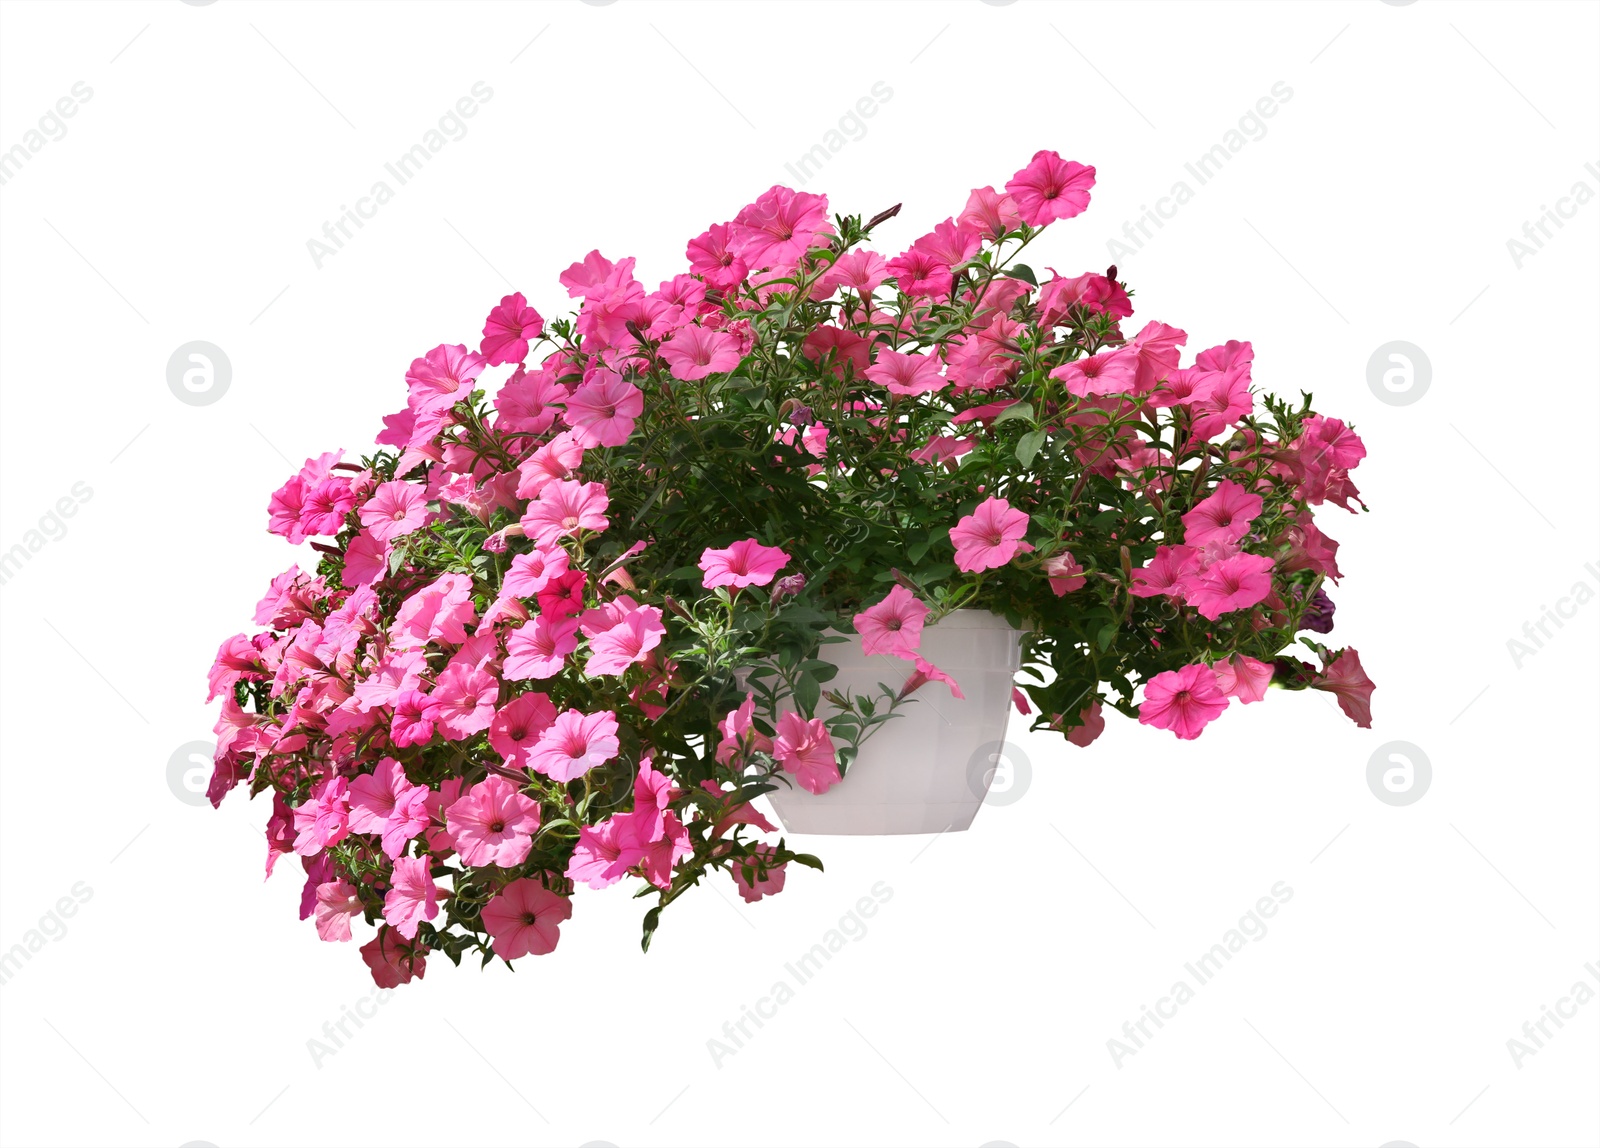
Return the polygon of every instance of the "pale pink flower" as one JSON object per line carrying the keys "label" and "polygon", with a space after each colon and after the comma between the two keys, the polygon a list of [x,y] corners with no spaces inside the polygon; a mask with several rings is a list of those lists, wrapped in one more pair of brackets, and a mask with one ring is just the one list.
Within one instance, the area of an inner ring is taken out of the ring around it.
{"label": "pale pink flower", "polygon": [[420,650],[387,653],[372,670],[368,677],[356,683],[352,694],[362,712],[376,707],[392,705],[400,692],[417,688],[421,673],[425,667],[424,652]]}
{"label": "pale pink flower", "polygon": [[753,849],[758,858],[739,858],[732,863],[732,875],[741,898],[748,903],[752,903],[768,895],[773,895],[782,891],[785,885],[787,862],[771,866],[767,860],[777,851],[767,844],[757,844]]}
{"label": "pale pink flower", "polygon": [[1175,598],[1183,595],[1198,571],[1200,562],[1200,552],[1191,546],[1162,546],[1157,547],[1156,553],[1147,566],[1133,571],[1129,591],[1133,596],[1150,597],[1161,595]]}
{"label": "pale pink flower", "polygon": [[1023,222],[1016,203],[1008,194],[1000,193],[990,186],[972,191],[961,215],[957,217],[957,222],[972,228],[991,241],[997,242],[1007,233],[1017,228]]}
{"label": "pale pink flower", "polygon": [[349,587],[368,585],[380,579],[387,571],[391,548],[388,543],[377,540],[369,531],[364,529],[353,537],[345,552],[341,580]]}
{"label": "pale pink flower", "polygon": [[764,586],[770,583],[778,571],[790,561],[790,556],[779,548],[764,546],[754,539],[743,539],[722,550],[706,548],[698,564],[704,573],[703,586],[709,590],[723,585],[738,588],[754,585]]}
{"label": "pale pink flower", "polygon": [[439,674],[423,714],[424,719],[433,723],[437,731],[452,740],[461,740],[487,728],[494,718],[500,683],[493,675],[467,664],[450,664]]}
{"label": "pale pink flower", "polygon": [[902,685],[898,695],[901,700],[909,696],[929,681],[939,681],[946,684],[954,698],[959,700],[964,699],[964,694],[956,680],[948,673],[919,655],[915,655],[912,659],[914,663],[914,671]]}
{"label": "pale pink flower", "polygon": [[428,800],[431,792],[424,786],[413,786],[400,793],[391,812],[381,828],[380,841],[385,855],[392,859],[399,857],[404,851],[408,842],[426,830],[429,825]]}
{"label": "pale pink flower", "polygon": [[824,297],[840,287],[851,288],[863,296],[870,295],[889,275],[887,261],[879,254],[866,248],[855,248],[838,257],[818,281],[815,292]]}
{"label": "pale pink flower", "polygon": [[1185,544],[1200,548],[1216,538],[1236,542],[1245,537],[1253,520],[1262,511],[1263,499],[1233,480],[1222,480],[1213,493],[1181,517],[1185,527]]}
{"label": "pale pink flower", "polygon": [[1066,390],[1071,394],[1082,397],[1130,392],[1135,386],[1139,363],[1138,352],[1127,348],[1120,348],[1090,357],[1071,361],[1051,371],[1048,377],[1062,381]]}
{"label": "pale pink flower", "polygon": [[354,886],[342,879],[337,881],[323,883],[316,886],[315,926],[320,939],[329,942],[340,942],[352,940],[350,921],[353,916],[362,912],[362,903]]}
{"label": "pale pink flower", "polygon": [[381,989],[391,989],[410,982],[413,978],[420,979],[424,978],[426,963],[423,948],[402,942],[393,928],[380,926],[377,936],[360,948],[361,956],[367,965],[375,983]]}
{"label": "pale pink flower", "polygon": [[397,797],[412,788],[401,763],[392,757],[384,756],[372,773],[358,776],[350,785],[350,804],[349,829],[358,833],[380,833],[395,806]]}
{"label": "pale pink flower", "polygon": [[510,632],[506,642],[506,657],[502,666],[502,673],[507,680],[546,679],[560,673],[564,667],[566,657],[577,648],[579,623],[576,618],[552,618],[547,613],[542,615]]}
{"label": "pale pink flower", "polygon": [[543,733],[531,754],[528,763],[531,768],[559,782],[570,781],[616,757],[619,750],[618,725],[615,714],[609,711],[586,714],[574,708],[558,716]]}
{"label": "pale pink flower", "polygon": [[446,812],[446,825],[453,837],[456,849],[465,863],[474,866],[493,864],[508,868],[518,866],[527,858],[532,846],[532,835],[540,826],[539,805],[520,793],[510,781],[498,775],[492,775],[471,787],[467,794],[449,806]]}
{"label": "pale pink flower", "polygon": [[440,345],[412,363],[405,377],[410,389],[410,406],[419,413],[445,410],[470,395],[473,382],[487,363],[482,356],[469,352],[464,345]]}
{"label": "pale pink flower", "polygon": [[882,385],[891,393],[912,396],[937,391],[947,384],[939,363],[933,356],[921,354],[906,354],[886,349],[879,351],[876,362],[863,373],[866,378]]}
{"label": "pale pink flower", "polygon": [[1096,175],[1095,168],[1072,161],[1063,161],[1056,151],[1039,150],[1026,167],[1018,172],[1006,186],[1006,191],[1014,201],[1022,220],[1031,226],[1038,227],[1058,219],[1073,218],[1088,206]]}
{"label": "pale pink flower", "polygon": [[643,409],[643,395],[638,387],[625,381],[617,373],[601,368],[576,389],[566,404],[565,419],[581,447],[613,447],[621,445],[628,440]]}
{"label": "pale pink flower", "polygon": [[437,898],[438,892],[429,872],[429,859],[402,857],[394,862],[391,887],[385,898],[384,909],[385,920],[402,937],[408,940],[415,939],[421,921],[434,919],[438,912]]}
{"label": "pale pink flower", "polygon": [[534,498],[551,482],[575,479],[585,453],[572,431],[564,431],[552,438],[518,467],[518,482],[515,492],[518,498]]}
{"label": "pale pink flower", "polygon": [[523,598],[533,598],[550,583],[568,570],[571,556],[564,548],[557,545],[540,545],[532,552],[515,555],[502,583],[502,595]]}
{"label": "pale pink flower", "polygon": [[676,788],[666,774],[653,768],[650,758],[647,754],[641,760],[634,784],[634,810],[633,815],[643,827],[649,840],[657,840],[665,835],[664,815],[669,811],[671,802],[682,796],[682,791]]}
{"label": "pale pink flower", "polygon": [[379,542],[386,542],[414,531],[426,524],[428,517],[426,492],[413,483],[392,481],[379,485],[373,495],[361,509],[360,519],[368,534]]}
{"label": "pale pink flower", "polygon": [[1216,662],[1212,667],[1217,676],[1219,689],[1226,695],[1247,704],[1262,700],[1273,677],[1273,667],[1247,655],[1235,654],[1231,658]]}
{"label": "pale pink flower", "polygon": [[1079,713],[1079,724],[1075,725],[1066,735],[1069,742],[1080,747],[1087,747],[1103,733],[1105,726],[1101,702],[1098,698]]}
{"label": "pale pink flower", "polygon": [[862,652],[867,655],[891,655],[913,660],[919,647],[925,619],[930,609],[902,585],[896,584],[881,601],[854,616],[853,622],[862,642]]}
{"label": "pale pink flower", "polygon": [[660,355],[667,363],[672,376],[681,380],[690,381],[735,369],[741,360],[736,338],[729,333],[711,330],[695,323],[681,329],[660,346]]}
{"label": "pale pink flower", "polygon": [[457,573],[445,573],[427,586],[415,592],[400,606],[391,632],[397,648],[414,648],[433,642],[457,646],[468,639],[466,626],[474,622],[477,616],[471,595],[473,582],[470,577]]}
{"label": "pale pink flower", "polygon": [[518,292],[504,297],[486,318],[480,350],[489,365],[523,362],[528,353],[530,340],[538,338],[543,329],[543,320],[537,311],[528,305],[522,293]]}
{"label": "pale pink flower", "polygon": [[509,768],[524,769],[528,767],[531,753],[545,729],[555,720],[557,711],[547,695],[540,692],[527,692],[519,695],[499,710],[489,729],[489,742]]}
{"label": "pale pink flower", "polygon": [[620,675],[630,667],[644,661],[651,650],[659,645],[666,633],[661,610],[655,607],[641,607],[629,613],[625,619],[591,639],[589,656],[584,672],[586,676]]}
{"label": "pale pink flower", "polygon": [[294,851],[304,857],[314,856],[323,849],[344,839],[348,835],[349,803],[348,783],[343,776],[334,776],[322,782],[313,790],[310,799],[294,809],[294,824],[297,834],[294,844]]}
{"label": "pale pink flower", "polygon": [[1085,572],[1070,551],[1063,551],[1046,560],[1043,569],[1052,590],[1059,597],[1080,589],[1086,582]]}
{"label": "pale pink flower", "polygon": [[719,729],[723,736],[715,752],[716,761],[725,764],[746,760],[753,752],[773,753],[773,742],[753,725],[754,693],[747,693],[746,698],[737,709],[729,712],[725,720],[719,723]]}
{"label": "pale pink flower", "polygon": [[568,390],[559,383],[553,371],[541,370],[530,375],[521,367],[502,385],[494,400],[496,412],[495,430],[542,435],[552,427],[559,413],[558,408],[568,397]]}
{"label": "pale pink flower", "polygon": [[611,817],[594,826],[580,826],[579,837],[565,874],[569,879],[582,882],[594,889],[605,888],[620,880],[632,863],[631,859],[623,857],[623,848],[620,840],[622,825],[618,817]]}
{"label": "pale pink flower", "polygon": [[972,514],[963,517],[949,533],[955,548],[955,562],[958,569],[969,573],[1005,566],[1018,551],[1029,551],[1033,548],[1023,540],[1030,520],[1026,513],[1015,509],[1003,498],[991,497],[978,504]]}
{"label": "pale pink flower", "polygon": [[508,961],[530,954],[543,955],[553,951],[559,941],[560,923],[570,918],[572,909],[570,900],[553,893],[531,878],[523,878],[512,882],[490,899],[481,911],[482,922],[493,938],[492,947],[497,955]]}
{"label": "pale pink flower", "polygon": [[1203,663],[1188,665],[1177,671],[1167,671],[1156,675],[1145,683],[1143,701],[1140,707],[1140,723],[1171,730],[1181,739],[1191,740],[1199,736],[1206,725],[1226,709],[1229,702],[1219,689],[1214,672]]}
{"label": "pale pink flower", "polygon": [[805,720],[797,712],[787,711],[778,720],[773,753],[784,770],[794,775],[801,787],[815,795],[820,795],[842,780],[833,744],[825,723],[820,719]]}
{"label": "pale pink flower", "polygon": [[573,481],[554,481],[544,486],[521,520],[523,527],[539,543],[549,545],[580,530],[603,531],[609,526],[609,519],[604,515],[609,503],[604,484]]}

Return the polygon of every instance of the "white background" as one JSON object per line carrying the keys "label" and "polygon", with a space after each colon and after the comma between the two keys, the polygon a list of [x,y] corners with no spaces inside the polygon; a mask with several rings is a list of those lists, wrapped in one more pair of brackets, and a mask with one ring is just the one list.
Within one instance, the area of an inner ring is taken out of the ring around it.
{"label": "white background", "polygon": [[[10,549],[79,481],[93,496],[4,588],[0,949],[19,943],[78,881],[93,895],[0,992],[0,1140],[7,1144],[1079,1144],[1595,1144],[1600,1137],[1600,1001],[1592,1001],[1518,1068],[1506,1045],[1597,963],[1596,604],[1591,601],[1518,667],[1506,643],[1596,571],[1597,200],[1517,266],[1506,243],[1581,180],[1600,191],[1595,4],[743,4],[162,3],[4,5],[0,148],[15,145],[78,80],[94,95],[0,192],[4,491],[0,549]],[[590,248],[636,257],[649,285],[681,270],[684,242],[773,184],[880,80],[893,95],[805,187],[862,214],[906,202],[875,246],[892,253],[1048,147],[1100,170],[1089,213],[1054,228],[1034,264],[1074,274],[1108,265],[1108,241],[1182,179],[1195,195],[1121,266],[1139,312],[1187,329],[1190,352],[1236,337],[1255,342],[1257,384],[1355,422],[1371,453],[1356,475],[1372,514],[1323,513],[1345,572],[1334,639],[1357,646],[1377,686],[1372,730],[1357,730],[1322,694],[1274,695],[1187,743],[1116,717],[1089,751],[1022,734],[1009,803],[986,806],[970,832],[937,838],[806,840],[828,864],[755,907],[707,889],[673,907],[648,958],[636,946],[641,906],[620,888],[581,896],[556,955],[482,973],[438,959],[319,1067],[306,1043],[374,990],[354,948],[325,945],[296,916],[298,873],[262,883],[264,803],[195,808],[168,787],[169,757],[211,734],[205,668],[292,553],[264,530],[267,495],[308,455],[341,446],[359,453],[403,398],[405,365],[439,342],[475,343],[488,307],[518,288],[548,317],[567,305],[555,277]],[[455,141],[318,270],[306,245],[479,80],[494,93]],[[1269,928],[1120,1068],[1106,1045],[1280,880],[1294,891]],[[880,881],[893,893],[868,928],[719,1068],[706,1047]],[[227,352],[233,383],[213,406],[178,402],[164,377],[172,350],[199,338]],[[1367,385],[1368,357],[1392,339],[1417,344],[1432,363],[1431,389],[1409,406],[1382,402]],[[1368,759],[1395,740],[1423,751],[1433,782],[1418,802],[1393,808],[1367,788]],[[1281,80],[1293,98],[1203,187],[1184,171]]]}

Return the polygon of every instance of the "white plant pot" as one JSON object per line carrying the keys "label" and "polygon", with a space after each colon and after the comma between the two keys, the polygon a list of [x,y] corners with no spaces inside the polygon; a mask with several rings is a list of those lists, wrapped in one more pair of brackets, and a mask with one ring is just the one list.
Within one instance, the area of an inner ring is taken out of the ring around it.
{"label": "white plant pot", "polygon": [[[928,681],[898,708],[896,716],[873,730],[841,782],[822,795],[812,795],[794,784],[767,795],[785,829],[791,834],[872,835],[931,833],[967,830],[990,788],[1012,710],[1013,678],[1019,666],[1021,633],[997,615],[982,610],[958,610],[922,632],[922,656],[955,678],[966,698],[957,701],[943,682]],[[892,656],[864,656],[858,637],[822,647],[818,657],[838,666],[838,675],[823,688],[881,699],[880,682],[897,689],[915,672],[912,663]],[[818,717],[838,712],[823,701]]]}

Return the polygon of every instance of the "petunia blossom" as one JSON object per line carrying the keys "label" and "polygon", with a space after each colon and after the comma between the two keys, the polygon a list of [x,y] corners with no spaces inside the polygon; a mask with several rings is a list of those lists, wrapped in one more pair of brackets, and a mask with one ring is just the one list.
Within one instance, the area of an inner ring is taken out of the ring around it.
{"label": "petunia blossom", "polygon": [[527,300],[521,292],[503,297],[498,305],[491,310],[485,322],[480,350],[489,365],[523,362],[528,353],[530,340],[538,338],[543,330],[543,319],[535,309],[527,305]]}
{"label": "petunia blossom", "polygon": [[692,324],[681,329],[660,346],[660,355],[667,362],[670,373],[675,378],[686,381],[698,380],[713,374],[730,371],[738,367],[741,357],[735,337],[728,333]]}
{"label": "petunia blossom", "polygon": [[646,606],[632,611],[620,622],[593,637],[590,642],[590,655],[584,667],[585,676],[618,675],[624,673],[628,668],[645,660],[651,650],[659,645],[666,633],[660,608]]}
{"label": "petunia blossom", "polygon": [[571,901],[550,891],[533,878],[522,878],[510,883],[491,898],[481,911],[482,922],[492,936],[492,947],[497,956],[509,961],[526,955],[543,955],[553,951],[559,941],[560,923],[570,918],[572,911]]}
{"label": "petunia blossom", "polygon": [[570,781],[607,762],[616,756],[620,748],[616,715],[611,710],[587,714],[574,708],[563,713],[544,731],[529,757],[528,766],[558,782]]}
{"label": "petunia blossom", "polygon": [[832,739],[822,719],[804,719],[797,712],[789,711],[781,715],[777,723],[773,754],[784,770],[793,775],[800,786],[814,795],[820,795],[842,780]]}
{"label": "petunia blossom", "polygon": [[541,613],[538,617],[512,631],[506,640],[506,656],[502,665],[502,673],[507,680],[545,679],[555,676],[564,668],[566,657],[577,648],[579,622],[574,618],[551,617],[548,613]]}
{"label": "petunia blossom", "polygon": [[1273,666],[1243,654],[1236,654],[1229,658],[1214,663],[1212,668],[1216,674],[1219,688],[1228,697],[1237,699],[1242,703],[1247,704],[1262,700],[1274,674]]}
{"label": "petunia blossom", "polygon": [[1031,551],[1033,547],[1022,541],[1030,520],[1027,513],[1012,508],[1004,498],[991,497],[979,503],[972,514],[963,517],[949,533],[955,548],[955,563],[959,570],[970,573],[1005,566],[1018,551]]}
{"label": "petunia blossom", "polygon": [[1324,652],[1325,669],[1310,683],[1312,688],[1333,693],[1342,711],[1361,729],[1371,728],[1370,697],[1376,686],[1366,674],[1357,651],[1353,648],[1347,648],[1331,658]]}
{"label": "petunia blossom", "polygon": [[702,554],[698,564],[703,573],[703,585],[707,590],[722,586],[742,587],[767,585],[790,560],[790,556],[779,548],[762,545],[756,539],[743,539],[724,549],[707,548]]}
{"label": "petunia blossom", "polygon": [[353,935],[350,925],[351,917],[362,912],[362,903],[354,886],[342,879],[337,881],[319,884],[316,888],[315,924],[319,938],[324,941],[337,942],[350,941]]}
{"label": "petunia blossom", "polygon": [[523,598],[534,597],[554,579],[559,577],[569,569],[570,554],[562,546],[545,544],[539,546],[531,552],[515,555],[502,581],[501,595]]}
{"label": "petunia blossom", "polygon": [[453,740],[464,739],[488,727],[494,717],[500,683],[493,675],[469,665],[450,664],[439,675],[423,713],[424,719],[434,724],[436,731]]}
{"label": "petunia blossom", "polygon": [[413,361],[405,376],[410,390],[410,406],[420,414],[448,409],[469,396],[473,383],[486,364],[486,360],[480,355],[468,352],[465,345],[439,345],[424,356]]}
{"label": "petunia blossom", "polygon": [[413,483],[393,481],[379,485],[373,495],[360,510],[360,519],[368,535],[380,542],[386,542],[414,531],[426,524],[428,517],[426,493]]}
{"label": "petunia blossom", "polygon": [[456,850],[466,864],[476,866],[493,864],[508,868],[518,866],[527,858],[532,846],[532,835],[540,826],[539,804],[518,792],[512,781],[498,775],[489,775],[446,809],[446,825],[453,837]]}
{"label": "petunia blossom", "polygon": [[579,445],[585,448],[620,446],[628,440],[643,409],[643,395],[639,388],[612,371],[598,369],[592,377],[577,388],[566,402],[565,419]]}
{"label": "petunia blossom", "polygon": [[1181,739],[1191,740],[1199,736],[1206,725],[1226,709],[1229,702],[1218,687],[1215,673],[1206,665],[1198,663],[1188,665],[1177,671],[1167,671],[1156,675],[1144,684],[1144,701],[1140,707],[1140,723],[1171,730]]}
{"label": "petunia blossom", "polygon": [[767,860],[777,852],[772,846],[758,843],[754,848],[755,857],[738,859],[732,866],[732,875],[739,894],[746,903],[752,903],[766,896],[781,892],[785,885],[787,862],[774,865]]}
{"label": "petunia blossom", "polygon": [[881,601],[854,616],[853,623],[862,641],[862,652],[867,655],[892,655],[913,660],[919,647],[924,623],[929,607],[918,599],[904,586],[896,584]]}
{"label": "petunia blossom", "polygon": [[893,394],[913,396],[937,391],[948,384],[939,363],[932,355],[905,354],[891,350],[880,350],[875,363],[864,372],[866,378],[882,385]]}
{"label": "petunia blossom", "polygon": [[524,769],[528,767],[531,753],[545,729],[556,719],[557,711],[547,694],[530,691],[519,695],[499,710],[489,728],[489,742],[509,768]]}
{"label": "petunia blossom", "polygon": [[1273,561],[1270,557],[1244,553],[1238,553],[1210,564],[1184,587],[1184,600],[1209,619],[1215,620],[1225,613],[1256,606],[1271,594]]}
{"label": "petunia blossom", "polygon": [[828,204],[826,196],[802,192],[775,185],[754,202],[741,210],[729,226],[729,245],[750,268],[774,267],[788,268],[796,265],[818,235],[828,231]]}
{"label": "petunia blossom", "polygon": [[521,520],[522,525],[537,542],[548,545],[582,530],[603,531],[610,525],[605,513],[610,502],[603,484],[574,481],[554,481],[543,487]]}
{"label": "petunia blossom", "polygon": [[1039,227],[1055,220],[1075,217],[1088,206],[1096,175],[1095,168],[1072,161],[1064,161],[1056,151],[1042,150],[1036,152],[1029,164],[1007,183],[1005,190],[1015,203],[1022,220],[1030,226]]}
{"label": "petunia blossom", "polygon": [[1185,527],[1184,541],[1188,546],[1200,547],[1216,539],[1239,541],[1245,537],[1253,520],[1262,512],[1263,499],[1232,479],[1219,482],[1212,493],[1181,517]]}
{"label": "petunia blossom", "polygon": [[395,861],[390,890],[385,897],[384,919],[402,937],[408,940],[415,939],[420,923],[424,920],[432,920],[438,913],[438,890],[430,875],[428,858],[403,857]]}

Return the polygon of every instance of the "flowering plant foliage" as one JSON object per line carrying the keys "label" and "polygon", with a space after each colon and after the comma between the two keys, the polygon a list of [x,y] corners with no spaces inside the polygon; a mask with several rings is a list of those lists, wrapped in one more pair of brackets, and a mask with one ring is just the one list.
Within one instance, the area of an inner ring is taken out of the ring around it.
{"label": "flowering plant foliage", "polygon": [[[1025,631],[1017,708],[1082,747],[1101,732],[1105,705],[1185,739],[1269,687],[1326,689],[1364,727],[1372,688],[1354,649],[1332,650],[1303,635],[1316,664],[1285,655],[1300,633],[1330,630],[1337,545],[1313,523],[1312,506],[1360,504],[1349,475],[1366,451],[1344,422],[1252,391],[1252,345],[1229,340],[1180,365],[1186,332],[1155,320],[1128,334],[1132,297],[1115,272],[1041,276],[1016,258],[1050,224],[1087,207],[1095,170],[1042,151],[1003,187],[974,190],[963,210],[890,258],[865,245],[896,212],[830,218],[824,196],[777,187],[687,243],[688,269],[648,291],[624,261],[591,253],[559,277],[579,310],[549,323],[518,293],[490,310],[479,346],[441,344],[410,364],[407,401],[358,464],[337,451],[310,460],[270,498],[269,529],[321,553],[314,573],[293,566],[274,580],[254,615],[259,632],[224,641],[209,679],[222,704],[211,801],[238,785],[272,796],[266,869],[293,853],[307,875],[300,909],[326,941],[350,941],[355,917],[378,926],[361,953],[381,986],[423,975],[428,953],[512,960],[553,950],[576,891],[641,878],[646,948],[665,905],[720,870],[748,902],[782,890],[789,862],[820,868],[816,858],[794,852],[750,801],[784,783],[820,793],[839,781],[865,738],[921,690],[961,686],[920,654],[921,631],[958,607],[996,611]],[[905,678],[865,697],[832,690],[828,646],[855,633],[865,652],[904,659]]]}

